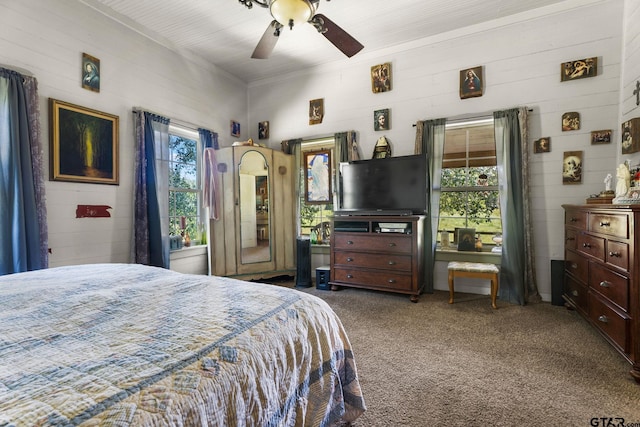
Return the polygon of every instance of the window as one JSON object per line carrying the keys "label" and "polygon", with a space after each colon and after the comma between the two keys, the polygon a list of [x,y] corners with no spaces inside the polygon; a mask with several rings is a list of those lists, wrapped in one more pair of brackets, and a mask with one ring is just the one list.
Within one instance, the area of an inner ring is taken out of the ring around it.
{"label": "window", "polygon": [[[318,243],[329,243],[322,240],[329,238],[329,219],[333,214],[333,204],[309,204],[305,202],[306,181],[306,177],[302,175],[306,168],[301,167],[300,192],[300,218],[301,234],[311,236],[313,230]],[[305,154],[318,151],[329,151],[332,164],[330,170],[330,179],[334,180],[335,162],[334,149],[336,140],[332,137],[306,141],[301,143],[301,158],[303,162],[306,158]],[[335,189],[334,184],[330,188]]]}
{"label": "window", "polygon": [[447,124],[445,131],[445,139],[443,156],[438,241],[441,237],[441,231],[448,231],[456,239],[455,232],[457,228],[474,228],[484,244],[494,244],[492,238],[497,234],[501,234],[502,228],[500,213],[496,155],[493,118],[457,124]]}
{"label": "window", "polygon": [[200,244],[204,227],[202,223],[201,182],[199,169],[200,161],[200,140],[198,132],[171,125],[169,131],[169,214],[170,234],[189,236],[193,244]]}

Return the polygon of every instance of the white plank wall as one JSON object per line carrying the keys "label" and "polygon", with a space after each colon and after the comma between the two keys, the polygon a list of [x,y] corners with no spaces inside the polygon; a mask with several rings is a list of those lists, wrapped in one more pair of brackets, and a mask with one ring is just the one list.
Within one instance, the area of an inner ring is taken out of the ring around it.
{"label": "white plank wall", "polygon": [[[100,262],[130,262],[133,215],[133,183],[134,157],[132,107],[142,107],[169,117],[219,132],[221,145],[231,145],[232,140],[228,130],[230,119],[238,120],[246,130],[247,100],[247,85],[239,80],[196,58],[182,56],[111,20],[79,2],[66,0],[23,0],[19,1],[0,1],[0,62],[2,66],[28,71],[38,79],[42,122],[42,139],[48,159],[48,97],[54,98],[120,116],[120,186],[55,182],[46,184],[51,266]],[[83,51],[101,60],[101,91],[97,94],[81,88],[81,56]],[[76,204],[105,204],[111,206],[111,218],[75,219]]]}
{"label": "white plank wall", "polygon": [[[376,139],[384,134],[391,143],[394,155],[413,154],[416,129],[411,126],[418,120],[481,114],[517,106],[527,106],[533,110],[530,114],[530,141],[545,136],[551,137],[551,153],[531,154],[530,161],[538,286],[544,300],[551,300],[550,259],[563,259],[563,203],[583,203],[588,196],[604,189],[603,180],[607,173],[615,173],[619,149],[618,144],[592,146],[589,139],[591,130],[614,129],[613,138],[618,141],[622,39],[623,2],[616,0],[603,1],[572,1],[485,25],[407,44],[391,51],[367,53],[282,79],[251,83],[249,87],[249,123],[270,120],[270,145],[275,146],[285,139],[323,135],[352,129],[358,131],[361,154],[370,159]],[[560,83],[560,63],[593,56],[599,57],[598,77]],[[461,100],[458,93],[460,69],[483,65],[486,85],[483,97]],[[562,186],[562,167],[563,151],[584,150],[584,174],[582,185]],[[387,62],[392,63],[392,91],[374,95],[370,86],[370,66]],[[324,98],[325,116],[322,124],[308,126],[308,101],[316,98]],[[373,131],[373,110],[390,108],[391,129],[383,133]],[[579,111],[582,119],[581,130],[570,132],[561,132],[561,115],[568,111]],[[436,289],[447,290],[446,266],[436,266]],[[478,291],[488,294],[488,287]]]}

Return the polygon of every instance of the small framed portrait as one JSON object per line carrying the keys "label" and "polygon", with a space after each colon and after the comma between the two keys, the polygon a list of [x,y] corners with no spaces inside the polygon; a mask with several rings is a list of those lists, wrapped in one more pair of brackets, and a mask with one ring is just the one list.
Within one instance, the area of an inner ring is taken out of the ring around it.
{"label": "small framed portrait", "polygon": [[306,176],[305,187],[305,202],[308,204],[326,204],[331,203],[332,199],[331,182],[331,152],[322,150],[324,151],[308,152],[304,154],[305,178]]}
{"label": "small framed portrait", "polygon": [[592,131],[591,134],[591,144],[593,145],[604,144],[609,144],[611,141],[612,129],[607,129],[609,130],[602,130]]}
{"label": "small framed portrait", "polygon": [[623,123],[621,129],[621,138],[622,154],[629,154],[634,153],[640,151],[640,136],[638,132],[640,131],[640,118],[633,118]]}
{"label": "small framed portrait", "polygon": [[324,99],[315,99],[310,101],[309,106],[309,124],[311,125],[323,123],[322,122],[324,114]]}
{"label": "small framed portrait", "polygon": [[483,88],[484,84],[483,69],[482,65],[460,71],[460,98],[463,99],[474,97],[479,97],[483,95]]}
{"label": "small framed portrait", "polygon": [[240,123],[234,120],[231,120],[230,123],[230,132],[231,136],[236,137],[240,137],[241,133]]}
{"label": "small framed portrait", "polygon": [[475,228],[456,228],[456,237],[457,247],[458,251],[475,251],[475,237],[476,235]]}
{"label": "small framed portrait", "polygon": [[383,109],[374,111],[374,130],[379,131],[390,130],[390,124],[389,109]]}
{"label": "small framed portrait", "polygon": [[572,131],[580,129],[580,114],[577,112],[567,112],[562,115],[562,131]]}
{"label": "small framed portrait", "polygon": [[372,89],[373,93],[377,93],[386,92],[391,90],[391,63],[385,63],[377,65],[371,67],[371,77]]}
{"label": "small framed portrait", "polygon": [[597,76],[597,63],[598,65],[597,57],[587,58],[565,62],[561,64],[561,82]]}
{"label": "small framed portrait", "polygon": [[563,169],[562,174],[563,184],[578,184],[582,182],[583,158],[583,151],[568,151],[564,152],[563,159]]}
{"label": "small framed portrait", "polygon": [[534,153],[546,153],[551,151],[551,141],[550,137],[542,137],[534,142]]}
{"label": "small framed portrait", "polygon": [[269,121],[260,121],[258,125],[258,138],[261,139],[268,139],[269,137]]}
{"label": "small framed portrait", "polygon": [[100,92],[100,60],[88,54],[84,53],[82,55],[82,87],[89,90],[96,92]]}

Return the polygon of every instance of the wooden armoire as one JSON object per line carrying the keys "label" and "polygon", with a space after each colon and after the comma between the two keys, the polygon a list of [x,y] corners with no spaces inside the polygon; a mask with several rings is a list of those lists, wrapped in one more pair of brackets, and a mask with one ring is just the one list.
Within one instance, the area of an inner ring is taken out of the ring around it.
{"label": "wooden armoire", "polygon": [[260,279],[284,275],[294,275],[296,267],[295,260],[296,226],[294,179],[296,171],[294,157],[273,149],[254,146],[235,146],[216,150],[217,169],[219,184],[218,206],[219,220],[210,220],[211,271],[213,275],[237,277],[245,280]]}

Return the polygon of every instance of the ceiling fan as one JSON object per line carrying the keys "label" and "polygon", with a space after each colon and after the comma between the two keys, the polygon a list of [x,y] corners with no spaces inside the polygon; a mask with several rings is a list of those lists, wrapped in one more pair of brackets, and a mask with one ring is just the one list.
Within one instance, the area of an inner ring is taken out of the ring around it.
{"label": "ceiling fan", "polygon": [[280,35],[283,27],[287,26],[291,29],[298,24],[310,23],[326,38],[348,57],[351,57],[364,48],[362,44],[324,15],[316,13],[320,0],[238,0],[250,9],[256,4],[264,8],[269,8],[271,14],[274,19],[269,25],[255,49],[251,57],[258,59],[267,59],[273,50]]}

